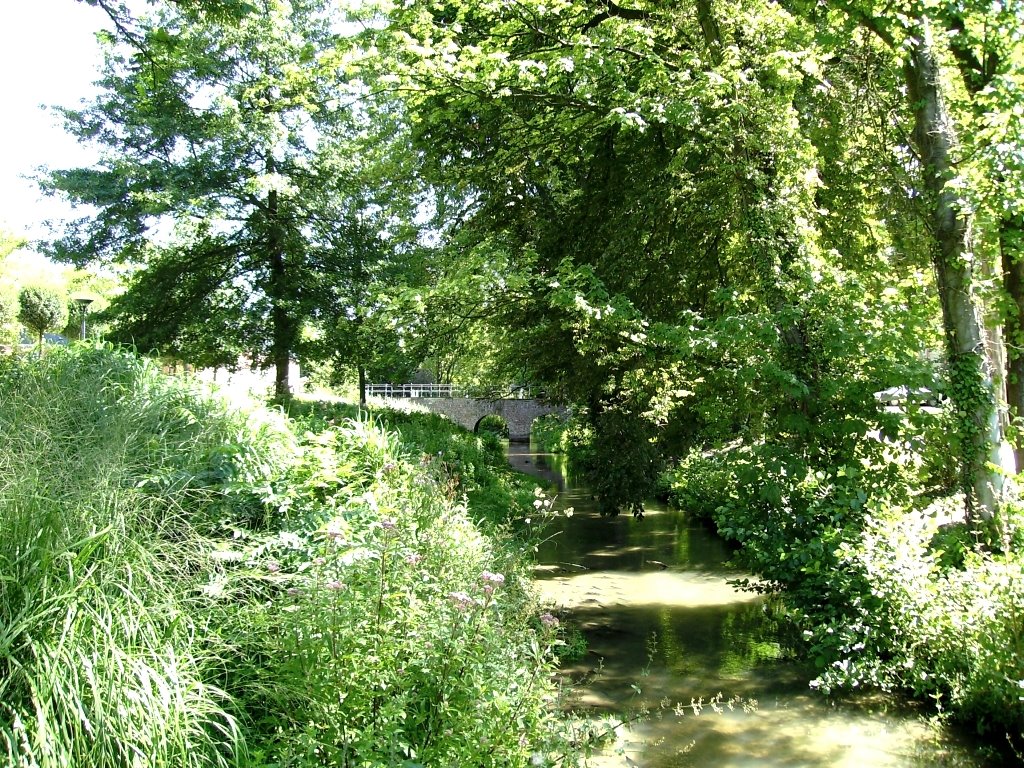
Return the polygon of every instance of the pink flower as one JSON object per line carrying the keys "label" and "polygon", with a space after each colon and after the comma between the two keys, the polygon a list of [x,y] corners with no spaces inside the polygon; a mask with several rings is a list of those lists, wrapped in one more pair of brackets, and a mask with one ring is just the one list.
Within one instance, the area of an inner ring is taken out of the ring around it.
{"label": "pink flower", "polygon": [[480,579],[488,585],[489,585],[493,588],[502,585],[505,581],[505,576],[499,573],[494,573],[487,570],[482,572]]}
{"label": "pink flower", "polygon": [[341,590],[344,586],[342,582],[338,580],[332,580],[325,585],[327,589],[334,591]]}
{"label": "pink flower", "polygon": [[447,596],[450,600],[460,612],[465,612],[478,603],[478,602],[464,591],[454,591],[447,594]]}
{"label": "pink flower", "polygon": [[268,561],[265,565],[266,570],[271,573],[278,573],[281,569],[281,565],[275,561]]}
{"label": "pink flower", "polygon": [[559,620],[551,614],[546,612],[539,617],[542,624],[548,627],[553,628],[559,626]]}

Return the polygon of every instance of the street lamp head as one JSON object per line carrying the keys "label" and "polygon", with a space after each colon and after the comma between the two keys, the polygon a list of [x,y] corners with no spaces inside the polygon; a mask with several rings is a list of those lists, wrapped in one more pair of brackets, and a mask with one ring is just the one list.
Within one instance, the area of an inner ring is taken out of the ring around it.
{"label": "street lamp head", "polygon": [[89,305],[93,302],[92,298],[83,296],[74,298],[74,301],[80,306],[80,325],[79,338],[84,342],[87,338],[87,327],[86,318]]}

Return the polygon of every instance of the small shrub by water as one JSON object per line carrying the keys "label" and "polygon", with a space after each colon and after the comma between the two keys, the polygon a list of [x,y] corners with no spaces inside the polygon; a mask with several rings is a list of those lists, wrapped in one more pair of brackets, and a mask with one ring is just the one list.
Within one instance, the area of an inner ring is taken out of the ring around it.
{"label": "small shrub by water", "polygon": [[931,704],[939,711],[994,736],[996,743],[1005,745],[1004,734],[1017,744],[1024,729],[1024,635],[1021,630],[1024,613],[1024,561],[1019,544],[1019,512],[1010,507],[999,530],[980,543],[961,527],[939,530],[937,506],[957,506],[954,499],[945,499],[926,512],[923,488],[934,486],[927,461],[892,461],[879,454],[887,446],[868,440],[858,463],[815,469],[783,446],[741,444],[687,457],[663,480],[678,505],[714,519],[720,533],[738,544],[740,560],[763,578],[759,589],[780,589],[802,638],[802,650],[819,668],[813,686],[827,692],[870,687],[907,692]]}
{"label": "small shrub by water", "polygon": [[110,350],[56,350],[43,360],[4,360],[0,372],[0,728],[0,755],[16,766],[298,766],[421,765],[520,766],[574,761],[550,679],[558,632],[533,603],[522,554],[528,544],[511,537],[511,506],[533,499],[525,487],[484,467],[493,450],[474,436],[405,423],[401,434],[364,421],[289,423],[278,410],[233,410],[180,381],[168,379],[132,355]]}

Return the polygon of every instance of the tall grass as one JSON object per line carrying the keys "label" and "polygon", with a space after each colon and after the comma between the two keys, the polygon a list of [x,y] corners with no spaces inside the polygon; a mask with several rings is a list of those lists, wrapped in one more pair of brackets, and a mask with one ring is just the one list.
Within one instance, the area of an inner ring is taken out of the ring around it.
{"label": "tall grass", "polygon": [[231,420],[202,410],[213,407],[128,354],[96,351],[55,352],[40,361],[5,360],[0,375],[0,699],[0,746],[10,764],[28,766],[229,765],[229,756],[245,753],[238,727],[219,688],[209,682],[222,662],[216,646],[196,627],[196,571],[205,548],[198,528],[212,526],[215,496],[207,492],[209,474],[218,472],[217,454]]}
{"label": "tall grass", "polygon": [[[55,351],[42,360],[0,360],[0,761],[27,768],[145,768],[418,765],[520,766],[574,762],[549,679],[558,634],[531,598],[522,542],[509,537],[516,509],[539,503],[527,491],[484,466],[501,458],[478,438],[439,421],[403,422],[403,435],[367,421],[286,421],[282,413],[259,407],[239,412],[121,351],[77,349]],[[472,512],[465,500],[475,494],[482,504]]]}

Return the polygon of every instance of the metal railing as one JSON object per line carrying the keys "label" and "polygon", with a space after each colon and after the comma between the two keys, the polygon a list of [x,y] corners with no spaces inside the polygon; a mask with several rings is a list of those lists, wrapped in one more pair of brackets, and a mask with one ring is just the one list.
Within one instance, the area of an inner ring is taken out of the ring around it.
{"label": "metal railing", "polygon": [[366,386],[366,395],[384,398],[459,398],[468,396],[462,389],[450,384],[375,384]]}
{"label": "metal railing", "polygon": [[493,391],[473,391],[451,384],[373,384],[366,387],[367,396],[383,398],[456,398],[501,399],[530,399],[534,397],[531,388],[524,386],[513,387],[510,391],[497,392]]}

